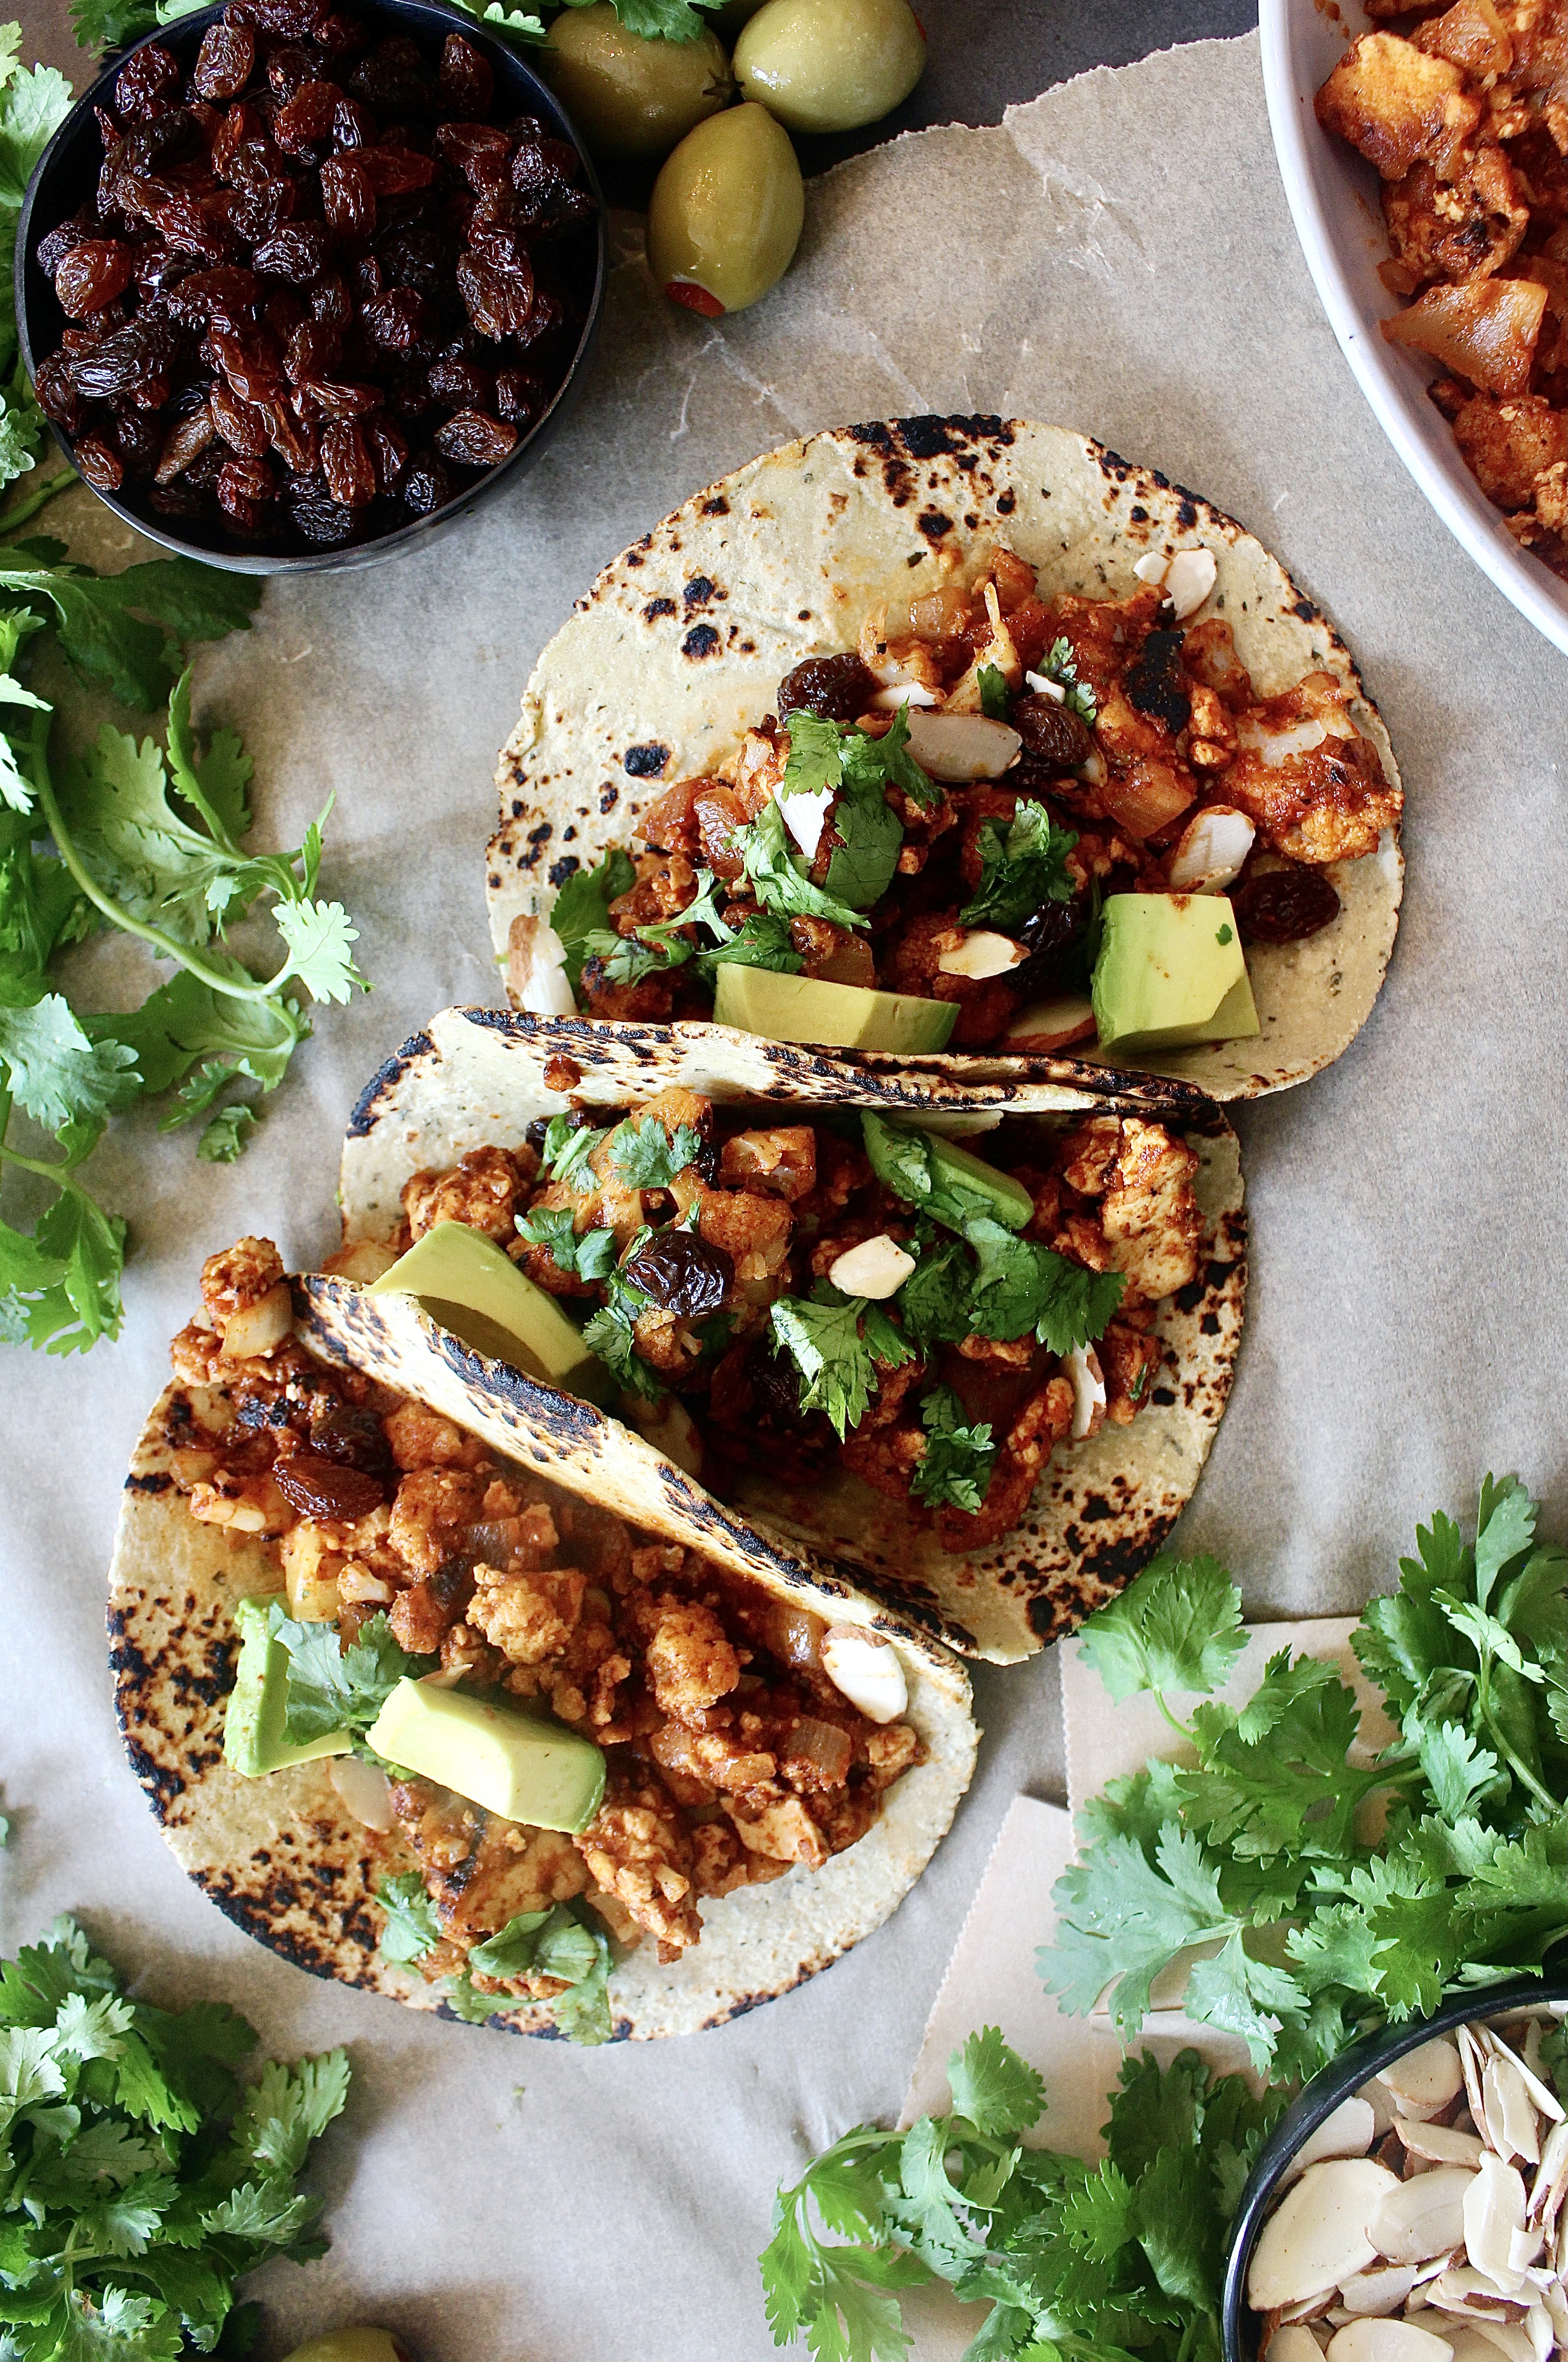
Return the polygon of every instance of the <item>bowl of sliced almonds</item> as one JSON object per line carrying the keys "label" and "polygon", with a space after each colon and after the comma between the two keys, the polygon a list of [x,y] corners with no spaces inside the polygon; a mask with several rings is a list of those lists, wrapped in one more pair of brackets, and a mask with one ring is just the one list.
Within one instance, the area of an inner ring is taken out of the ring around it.
{"label": "bowl of sliced almonds", "polygon": [[1549,2362],[1568,2345],[1568,1983],[1525,1978],[1452,1998],[1433,2014],[1358,2042],[1305,2088],[1262,2149],[1239,2207],[1226,2273],[1222,2326],[1226,2362]]}

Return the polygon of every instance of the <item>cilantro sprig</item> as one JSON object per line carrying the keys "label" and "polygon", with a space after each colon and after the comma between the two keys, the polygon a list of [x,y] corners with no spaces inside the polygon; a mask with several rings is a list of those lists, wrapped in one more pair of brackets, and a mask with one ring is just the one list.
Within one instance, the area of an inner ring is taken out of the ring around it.
{"label": "cilantro sprig", "polygon": [[[607,1937],[586,1905],[561,1903],[545,1910],[516,1914],[504,1927],[470,1949],[462,1973],[443,1981],[447,2003],[459,2017],[478,2024],[515,2004],[511,1997],[482,1994],[472,1982],[474,1970],[499,1981],[538,1974],[562,1980],[567,1988],[549,2003],[558,2030],[572,2042],[591,2047],[612,2038],[613,2025],[606,1986],[611,1964]],[[381,1881],[375,1896],[386,1917],[380,1950],[394,1965],[417,1965],[441,1942],[441,1931],[436,1907],[417,1872],[410,1872]]]}
{"label": "cilantro sprig", "polygon": [[[1371,1762],[1351,1758],[1361,1723],[1353,1694],[1331,1664],[1280,1653],[1246,1705],[1232,1708],[1212,1695],[1230,1677],[1242,1642],[1239,1594],[1214,1561],[1162,1559],[1085,1628],[1087,1650],[1116,1700],[1150,1692],[1197,1760],[1115,1782],[1081,1816],[1079,1859],[1056,1887],[1057,1940],[1039,1956],[1042,1977],[1069,2013],[1091,2009],[1103,1992],[1124,2036],[1143,2023],[1154,1977],[1196,1947],[1218,1948],[1190,1965],[1183,2005],[1189,2016],[1242,2036],[1256,2067],[1283,2079],[1312,2072],[1362,2029],[1431,2011],[1445,1991],[1540,1967],[1568,1937],[1568,1552],[1537,1536],[1538,1507],[1513,1476],[1482,1485],[1474,1541],[1443,1514],[1417,1533],[1417,1556],[1400,1561],[1398,1589],[1370,1603],[1352,1642],[1399,1733]],[[1369,1804],[1386,1816],[1380,1838],[1365,1828]],[[1172,1703],[1179,1692],[1200,1699],[1188,1716]]]}
{"label": "cilantro sprig", "polygon": [[290,1620],[281,1603],[274,1602],[269,1611],[269,1633],[285,1650],[288,1659],[283,1737],[290,1745],[305,1743],[347,1729],[360,1742],[401,1679],[416,1679],[436,1669],[437,1658],[406,1652],[394,1638],[386,1614],[379,1613],[366,1620],[346,1650],[334,1623]]}
{"label": "cilantro sprig", "polygon": [[989,2027],[972,2035],[948,2063],[953,2114],[921,2118],[904,2134],[857,2126],[816,2159],[800,2182],[778,2192],[774,2235],[759,2259],[768,2321],[778,2345],[803,2336],[819,2362],[901,2362],[909,2345],[898,2301],[900,2290],[940,2279],[963,2301],[991,2303],[970,2354],[1039,2362],[1138,2356],[1157,2362],[1213,2362],[1220,2350],[1218,2323],[1223,2236],[1253,2156],[1285,2101],[1280,2093],[1256,2099],[1240,2075],[1211,2080],[1194,2051],[1181,2052],[1165,2070],[1149,2055],[1124,2061],[1105,2130],[1109,2154],[1099,2166],[1022,2143],[1045,2104],[1043,2079]]}
{"label": "cilantro sprig", "polygon": [[842,1442],[848,1429],[859,1425],[879,1384],[879,1368],[893,1369],[915,1358],[913,1349],[882,1307],[863,1297],[847,1297],[824,1280],[819,1280],[810,1299],[783,1297],[769,1308],[775,1351],[787,1350],[798,1374],[801,1409],[824,1411]]}
{"label": "cilantro sprig", "polygon": [[780,804],[796,795],[831,798],[832,827],[836,840],[826,874],[827,891],[863,914],[885,895],[896,869],[903,834],[901,820],[885,799],[889,786],[900,787],[917,806],[931,807],[940,800],[941,791],[908,751],[908,713],[899,711],[888,731],[880,736],[801,711],[792,711],[783,718],[791,744],[778,796]]}
{"label": "cilantro sprig", "polygon": [[941,1385],[922,1399],[921,1417],[928,1440],[924,1455],[917,1464],[911,1479],[911,1492],[930,1507],[949,1505],[973,1513],[983,1504],[999,1451],[989,1423],[965,1424],[961,1401],[952,1387]]}
{"label": "cilantro sprig", "polygon": [[236,2302],[237,2281],[277,2256],[304,2261],[326,2251],[316,2227],[322,2202],[298,2184],[315,2143],[343,2108],[350,2078],[341,2049],[288,2066],[269,2060],[249,2085],[236,2071],[256,2047],[256,2032],[226,2004],[202,2001],[175,2013],[130,1997],[126,1981],[70,1919],[60,1919],[44,1940],[0,1964],[0,2339],[6,2352],[39,2362],[161,2362],[195,2351],[243,2352],[254,2333],[258,2307]]}
{"label": "cilantro sprig", "polygon": [[[80,1172],[113,1114],[142,1098],[164,1098],[163,1130],[204,1120],[196,1153],[204,1161],[232,1161],[310,1028],[309,1004],[344,1001],[365,982],[352,960],[357,932],[341,905],[318,895],[325,811],[294,850],[265,856],[249,853],[251,761],[232,732],[217,730],[204,748],[193,727],[186,646],[248,627],[256,585],[183,559],[147,562],[106,579],[69,562],[60,544],[36,540],[0,549],[0,1164],[45,1185],[51,1196],[30,1231],[0,1221],[0,1338],[68,1353],[119,1331],[126,1224],[96,1204]],[[112,929],[173,967],[129,1012],[76,1009],[64,989],[63,955],[78,941]],[[164,744],[105,725],[83,752],[54,749],[55,704],[42,692],[37,659],[41,650],[142,713],[168,705]],[[259,977],[227,947],[228,931],[265,904],[282,944],[270,972]],[[25,1143],[14,1134],[18,1115],[45,1136]]]}
{"label": "cilantro sprig", "polygon": [[1064,690],[1064,704],[1092,729],[1098,719],[1097,701],[1092,686],[1079,679],[1073,646],[1066,636],[1058,636],[1034,670]]}
{"label": "cilantro sprig", "polygon": [[1077,833],[1056,827],[1044,805],[1028,800],[1018,806],[1014,819],[1003,830],[988,820],[982,824],[977,840],[983,872],[975,898],[959,912],[959,924],[969,927],[991,926],[1012,934],[1048,902],[1066,903],[1073,899],[1074,883],[1065,863],[1078,842]]}
{"label": "cilantro sprig", "polygon": [[[12,286],[19,212],[31,174],[50,138],[70,111],[73,97],[70,83],[54,69],[39,63],[28,71],[20,65],[21,26],[14,22],[0,25],[0,281],[8,294],[0,310],[0,491],[35,470],[45,446],[46,423],[21,363],[14,307],[8,297]],[[13,530],[56,492],[75,480],[73,471],[64,469],[43,481],[34,497],[16,508],[0,530]]]}

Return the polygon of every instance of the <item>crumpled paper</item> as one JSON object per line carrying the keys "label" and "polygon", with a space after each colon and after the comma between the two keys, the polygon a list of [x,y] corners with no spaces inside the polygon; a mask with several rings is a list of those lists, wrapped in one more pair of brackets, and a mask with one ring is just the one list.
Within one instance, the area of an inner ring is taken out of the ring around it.
{"label": "crumpled paper", "polygon": [[[119,1754],[105,1664],[101,1604],[121,1472],[207,1251],[250,1229],[307,1264],[333,1244],[337,1144],[357,1091],[384,1054],[444,1002],[501,999],[487,944],[480,859],[494,813],[490,777],[532,661],[597,568],[690,491],[799,429],[893,413],[962,409],[1059,419],[1201,490],[1267,539],[1342,626],[1386,717],[1408,785],[1410,881],[1400,943],[1381,1006],[1349,1055],[1299,1092],[1240,1112],[1254,1230],[1252,1303],[1233,1401],[1180,1538],[1232,1565],[1256,1614],[1356,1608],[1435,1503],[1462,1510],[1484,1468],[1518,1465],[1562,1518],[1558,1144],[1564,1135],[1562,664],[1466,560],[1403,474],[1345,369],[1294,243],[1266,126],[1255,40],[1203,44],[1055,89],[996,128],[922,133],[850,162],[811,189],[806,239],[788,281],[754,312],[711,324],[660,304],[635,262],[614,272],[591,381],[573,421],[536,471],[444,542],[375,571],[270,586],[257,628],[201,660],[196,717],[239,726],[256,756],[264,838],[288,844],[335,791],[324,888],[357,914],[372,996],[327,1011],[242,1162],[212,1169],[147,1112],[117,1122],[88,1174],[133,1227],[127,1334],[79,1363],[6,1354],[6,1682],[0,1775],[16,1834],[1,1871],[7,1948],[69,1905],[161,1996],[228,1996],[285,2052],[347,2041],[357,2086],[321,2169],[335,2244],[325,2262],[262,2275],[270,2356],[334,2320],[384,2319],[428,2362],[584,2362],[635,2350],[642,2362],[761,2362],[771,2351],[756,2270],[775,2185],[854,2121],[893,2120],[937,1985],[1007,1806],[1019,1792],[1063,1793],[1062,1732],[1050,1663],[979,1673],[982,1768],[952,1836],[890,1924],[815,1982],[710,2036],[592,2055],[427,2020],[305,1978],[232,1931],[177,1872]],[[111,988],[138,998],[134,957],[89,951]]]}

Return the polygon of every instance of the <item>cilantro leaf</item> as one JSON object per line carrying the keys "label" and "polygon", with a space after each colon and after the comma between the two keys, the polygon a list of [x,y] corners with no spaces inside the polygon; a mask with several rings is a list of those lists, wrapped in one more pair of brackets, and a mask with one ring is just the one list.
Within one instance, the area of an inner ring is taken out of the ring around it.
{"label": "cilantro leaf", "polygon": [[955,2112],[981,2133],[1000,2136],[1013,2136],[1031,2129],[1044,2106],[1044,2080],[1005,2044],[997,2027],[987,2027],[970,2036],[948,2061],[947,2073]]}
{"label": "cilantro leaf", "polygon": [[657,1116],[646,1117],[641,1123],[628,1119],[611,1132],[607,1157],[610,1165],[626,1187],[647,1189],[666,1188],[677,1174],[691,1166],[703,1149],[701,1134],[690,1126],[679,1125],[672,1135]]}
{"label": "cilantro leaf", "polygon": [[697,964],[706,975],[720,965],[733,964],[761,967],[782,973],[798,973],[804,965],[803,956],[793,949],[788,922],[769,911],[753,912],[726,941],[697,953]]}
{"label": "cilantro leaf", "polygon": [[1227,1572],[1210,1556],[1184,1561],[1164,1552],[1116,1598],[1094,1613],[1080,1628],[1081,1651],[1116,1704],[1144,1691],[1209,1694],[1223,1687],[1246,1643],[1241,1626],[1241,1593]]}
{"label": "cilantro leaf", "polygon": [[569,1209],[537,1207],[525,1217],[517,1217],[516,1227],[523,1238],[547,1248],[556,1267],[571,1276],[592,1282],[603,1279],[616,1267],[617,1248],[614,1231],[605,1229],[590,1230],[580,1236],[575,1232],[573,1217]]}
{"label": "cilantro leaf", "polygon": [[[681,43],[700,39],[704,28],[702,18],[696,13],[699,8],[709,10],[723,6],[724,0],[612,0],[616,15],[627,32],[643,38]],[[568,6],[588,6],[589,0],[567,0]]]}
{"label": "cilantro leaf", "polygon": [[745,875],[766,910],[780,917],[814,916],[848,929],[866,925],[864,913],[814,885],[806,874],[805,864],[790,852],[782,814],[777,802],[770,800],[736,838]]}
{"label": "cilantro leaf", "polygon": [[1005,675],[995,666],[984,665],[979,668],[977,678],[982,713],[988,718],[1007,722],[1010,712],[1011,696]]}
{"label": "cilantro leaf", "polygon": [[1107,1992],[1113,2021],[1126,2037],[1134,2034],[1147,2013],[1154,1979],[1176,1955],[1197,1944],[1229,1938],[1239,1927],[1220,1899],[1217,1866],[1195,1835],[1167,1824],[1156,1838],[1152,1861],[1131,1838],[1108,1838],[1064,1872],[1052,1892],[1057,1917],[1056,1942],[1038,1948],[1035,1964],[1046,1991],[1061,1995],[1060,2006],[1067,2014],[1087,2014]]}
{"label": "cilantro leaf", "polygon": [[981,882],[974,898],[959,913],[960,925],[990,926],[1011,935],[1049,902],[1066,903],[1074,898],[1074,882],[1066,867],[1066,856],[1078,843],[1076,832],[1057,828],[1044,805],[1029,800],[1019,804],[1014,819],[1002,829],[988,820],[980,828],[978,844],[982,866]]}
{"label": "cilantro leaf", "polygon": [[914,1358],[913,1351],[888,1316],[863,1297],[848,1298],[821,1281],[812,1300],[783,1297],[769,1308],[776,1349],[787,1349],[799,1374],[801,1409],[824,1411],[842,1442],[849,1428],[858,1425],[878,1386],[878,1363],[890,1369]]}
{"label": "cilantro leaf", "polygon": [[565,968],[575,993],[580,988],[581,969],[590,936],[610,931],[609,905],[635,884],[636,871],[631,857],[622,848],[613,848],[592,870],[577,870],[562,883],[549,914],[549,923],[566,948]]}
{"label": "cilantro leaf", "polygon": [[315,1000],[347,1003],[353,988],[370,989],[367,981],[355,966],[349,947],[359,937],[341,903],[303,900],[279,902],[271,915],[291,954],[290,966],[275,980],[281,984],[287,977],[298,977]]}
{"label": "cilantro leaf", "polygon": [[413,1965],[426,1956],[441,1939],[434,1905],[417,1871],[381,1880],[375,1888],[375,1897],[386,1918],[379,1948],[384,1959],[396,1965]]}
{"label": "cilantro leaf", "polygon": [[[506,8],[497,0],[488,0],[482,10],[476,0],[455,0],[455,5],[503,38],[521,47],[541,46],[548,42],[548,30],[536,13]],[[568,5],[587,5],[587,0],[568,0]]]}
{"label": "cilantro leaf", "polygon": [[1066,707],[1092,728],[1098,720],[1097,701],[1092,688],[1079,679],[1072,644],[1064,636],[1058,636],[1035,669],[1045,679],[1064,689]]}
{"label": "cilantro leaf", "polygon": [[336,1625],[293,1621],[275,1601],[269,1611],[269,1632],[284,1649],[289,1658],[283,1738],[291,1744],[300,1744],[346,1729],[359,1734],[369,1728],[399,1680],[419,1678],[436,1668],[434,1656],[409,1654],[395,1639],[384,1612],[368,1618],[346,1650],[341,1648]]}
{"label": "cilantro leaf", "polygon": [[922,1351],[933,1344],[957,1342],[973,1331],[969,1310],[974,1275],[973,1261],[959,1242],[953,1241],[936,1247],[922,1242],[916,1269],[898,1291],[895,1299],[906,1334]]}
{"label": "cilantro leaf", "polygon": [[970,1309],[974,1328],[979,1334],[1008,1341],[1032,1331],[1053,1352],[1063,1356],[1102,1335],[1121,1300],[1126,1280],[1119,1271],[1096,1274],[1035,1241],[1024,1240],[988,1217],[967,1222],[965,1234],[978,1258],[978,1275]]}
{"label": "cilantro leaf", "polygon": [[993,1442],[990,1424],[966,1425],[963,1421],[963,1407],[954,1389],[943,1385],[927,1395],[921,1405],[922,1421],[929,1436],[925,1451],[913,1472],[911,1488],[915,1496],[932,1507],[947,1504],[967,1511],[977,1511],[985,1498],[999,1447]]}
{"label": "cilantro leaf", "polygon": [[548,1176],[580,1193],[595,1186],[589,1165],[600,1144],[610,1135],[607,1130],[591,1127],[575,1110],[566,1110],[549,1119],[539,1165],[542,1178]]}
{"label": "cilantro leaf", "polygon": [[0,1062],[10,1094],[38,1123],[55,1132],[69,1122],[101,1122],[112,1109],[127,1105],[140,1093],[143,1079],[136,1071],[136,1052],[118,1042],[91,1042],[62,996],[50,993],[30,1009],[0,1009]]}
{"label": "cilantro leaf", "polygon": [[[635,1351],[635,1323],[647,1303],[641,1291],[623,1279],[618,1270],[608,1275],[609,1300],[584,1324],[583,1338],[590,1350],[606,1363],[623,1388],[654,1403],[662,1401],[668,1390],[663,1379]],[[644,1232],[628,1246],[627,1253],[635,1253]]]}

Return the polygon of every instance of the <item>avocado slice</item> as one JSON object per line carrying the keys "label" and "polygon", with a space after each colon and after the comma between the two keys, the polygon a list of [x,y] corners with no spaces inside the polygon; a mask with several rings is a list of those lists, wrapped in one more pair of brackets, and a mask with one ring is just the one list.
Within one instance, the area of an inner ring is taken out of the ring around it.
{"label": "avocado slice", "polygon": [[932,1153],[932,1178],[935,1189],[951,1184],[966,1192],[980,1192],[992,1200],[994,1219],[1008,1229],[1017,1231],[1027,1225],[1034,1213],[1034,1202],[1027,1189],[1011,1176],[988,1164],[957,1143],[936,1133],[926,1131]]}
{"label": "avocado slice", "polygon": [[607,1371],[583,1342],[581,1332],[551,1295],[530,1280],[491,1239],[459,1222],[438,1222],[365,1292],[370,1296],[412,1293],[434,1319],[475,1351],[522,1368],[531,1377],[574,1395],[597,1400],[606,1387]]}
{"label": "avocado slice", "polygon": [[605,1758],[599,1748],[565,1726],[487,1702],[463,1692],[404,1678],[391,1691],[368,1735],[368,1745],[380,1757],[432,1780],[506,1819],[577,1835],[596,1813],[605,1787]]}
{"label": "avocado slice", "polygon": [[958,1017],[958,1003],[890,993],[729,963],[717,968],[714,1021],[773,1040],[836,1047],[856,1047],[908,1054],[936,1051],[946,1046]]}
{"label": "avocado slice", "polygon": [[299,1762],[349,1753],[353,1739],[345,1730],[300,1744],[283,1739],[289,1653],[269,1632],[271,1599],[247,1596],[237,1603],[234,1616],[242,1639],[235,1688],[229,1698],[224,1729],[224,1753],[230,1769],[246,1777],[261,1776]]}
{"label": "avocado slice", "polygon": [[1103,904],[1101,942],[1091,982],[1099,1047],[1132,1052],[1166,1050],[1205,1042],[1249,1037],[1261,1032],[1231,905],[1222,895],[1133,893],[1110,896]]}

